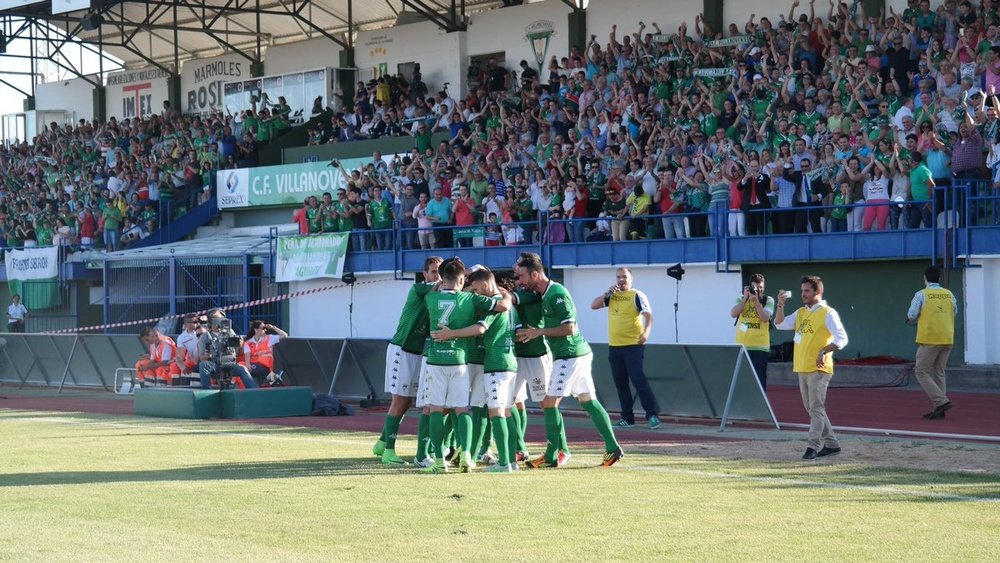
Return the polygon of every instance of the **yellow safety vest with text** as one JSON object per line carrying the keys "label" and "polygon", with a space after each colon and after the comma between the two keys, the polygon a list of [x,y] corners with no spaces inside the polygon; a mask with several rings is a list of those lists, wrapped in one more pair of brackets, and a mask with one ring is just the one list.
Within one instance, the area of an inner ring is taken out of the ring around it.
{"label": "yellow safety vest with text", "polygon": [[[736,344],[742,344],[747,350],[770,351],[770,330],[769,323],[761,320],[753,304],[749,300],[744,304],[744,308],[737,321]],[[762,303],[762,308],[766,305]]]}
{"label": "yellow safety vest with text", "polygon": [[917,331],[916,340],[917,344],[934,345],[952,345],[954,340],[954,314],[953,295],[949,290],[937,287],[924,289],[924,301],[917,320]]}
{"label": "yellow safety vest with text", "polygon": [[610,346],[626,346],[637,345],[639,337],[642,333],[643,329],[640,311],[637,302],[637,293],[634,288],[624,291],[618,291],[611,295],[607,304],[609,311],[608,318],[609,322],[608,333]]}
{"label": "yellow safety vest with text", "polygon": [[833,358],[831,352],[826,353],[825,364],[823,368],[817,368],[816,361],[821,349],[833,341],[833,337],[826,325],[826,318],[828,314],[828,307],[821,306],[812,311],[806,307],[800,308],[796,314],[794,345],[793,371],[799,374],[821,371],[832,375],[833,371]]}

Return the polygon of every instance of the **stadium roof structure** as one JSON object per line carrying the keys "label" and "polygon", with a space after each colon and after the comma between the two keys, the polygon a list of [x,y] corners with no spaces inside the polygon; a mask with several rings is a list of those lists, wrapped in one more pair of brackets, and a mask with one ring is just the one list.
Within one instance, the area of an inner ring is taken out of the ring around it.
{"label": "stadium roof structure", "polygon": [[[66,44],[73,43],[119,58],[127,69],[153,66],[176,72],[181,61],[236,52],[251,61],[261,61],[266,47],[323,37],[345,48],[352,47],[357,30],[382,28],[423,19],[433,22],[446,31],[465,31],[468,13],[511,4],[510,0],[137,0],[94,0],[89,9],[57,14],[52,14],[53,1],[14,0],[21,5],[0,11],[0,33],[8,42],[20,39],[55,44],[55,59]],[[69,72],[83,77],[70,60],[55,62]],[[52,59],[52,49],[33,49],[39,58]],[[0,3],[9,7],[11,1]]]}

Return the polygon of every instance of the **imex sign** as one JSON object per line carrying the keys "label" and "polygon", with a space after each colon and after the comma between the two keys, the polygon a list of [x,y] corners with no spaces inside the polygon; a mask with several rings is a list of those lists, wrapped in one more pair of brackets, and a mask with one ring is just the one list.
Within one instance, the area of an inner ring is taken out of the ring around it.
{"label": "imex sign", "polygon": [[169,76],[168,72],[158,68],[128,71],[113,74],[108,77],[107,86],[107,107],[109,116],[115,116],[121,119],[148,116],[156,112],[158,107],[167,97],[167,80]]}

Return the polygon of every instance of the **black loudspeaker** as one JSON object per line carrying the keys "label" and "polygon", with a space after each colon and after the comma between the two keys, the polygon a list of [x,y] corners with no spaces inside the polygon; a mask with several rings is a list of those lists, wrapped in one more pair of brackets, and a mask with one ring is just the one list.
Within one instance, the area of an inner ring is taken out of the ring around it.
{"label": "black loudspeaker", "polygon": [[86,31],[95,31],[103,22],[103,17],[97,13],[87,13],[81,20],[82,29]]}

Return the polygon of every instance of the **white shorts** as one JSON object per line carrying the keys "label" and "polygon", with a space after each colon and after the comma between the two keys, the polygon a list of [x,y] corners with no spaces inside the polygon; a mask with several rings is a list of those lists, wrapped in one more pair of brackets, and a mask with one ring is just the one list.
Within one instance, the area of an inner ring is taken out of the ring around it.
{"label": "white shorts", "polygon": [[491,372],[485,374],[484,377],[487,390],[487,406],[491,409],[509,409],[513,405],[514,395],[514,382],[517,375],[513,372]]}
{"label": "white shorts", "polygon": [[426,399],[426,384],[427,378],[426,376],[427,360],[426,356],[421,356],[421,359],[419,367],[417,392],[415,405],[418,409],[427,406]]}
{"label": "white shorts", "polygon": [[422,356],[404,351],[400,346],[390,343],[387,348],[386,353],[385,383],[384,388],[385,392],[394,395],[413,397],[418,396],[418,386],[421,360]]}
{"label": "white shorts", "polygon": [[425,405],[449,408],[467,408],[469,404],[470,389],[469,384],[469,374],[467,365],[448,366],[432,365],[428,364],[425,371],[426,382]]}
{"label": "white shorts", "polygon": [[517,357],[518,370],[514,384],[515,396],[515,402],[522,402],[527,399],[530,392],[531,401],[541,402],[546,394],[548,387],[552,370],[553,362],[551,355],[547,354],[539,357]]}
{"label": "white shorts", "polygon": [[586,355],[573,358],[554,360],[552,374],[548,388],[547,395],[555,397],[578,396],[584,394],[596,396],[592,373],[592,364],[593,354],[589,353]]}
{"label": "white shorts", "polygon": [[469,407],[481,407],[487,405],[487,395],[486,382],[484,376],[484,366],[481,364],[467,364],[468,368],[470,385],[470,394]]}

